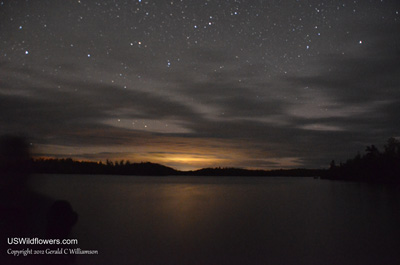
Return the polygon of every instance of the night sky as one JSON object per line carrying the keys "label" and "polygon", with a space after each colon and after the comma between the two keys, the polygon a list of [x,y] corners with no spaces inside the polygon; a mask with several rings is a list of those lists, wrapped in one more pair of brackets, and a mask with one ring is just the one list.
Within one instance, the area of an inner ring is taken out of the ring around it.
{"label": "night sky", "polygon": [[2,134],[21,134],[29,137],[35,156],[98,161],[126,159],[132,162],[150,161],[185,170],[206,167],[238,167],[268,169],[305,167],[312,168],[327,167],[332,159],[343,162],[371,144],[382,146],[388,137],[400,137],[400,0],[324,1],[176,0],[97,1],[91,0],[10,0],[0,2],[0,128]]}

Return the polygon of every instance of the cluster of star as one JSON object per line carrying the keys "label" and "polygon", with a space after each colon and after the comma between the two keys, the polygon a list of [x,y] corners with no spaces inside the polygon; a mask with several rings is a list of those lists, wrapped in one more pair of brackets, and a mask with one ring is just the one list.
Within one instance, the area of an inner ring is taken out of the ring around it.
{"label": "cluster of star", "polygon": [[[343,18],[356,20],[368,16],[373,5],[366,7],[357,1],[339,1],[308,3],[301,1],[289,4],[280,1],[268,2],[252,2],[235,0],[222,2],[210,1],[159,1],[106,1],[102,2],[86,1],[79,1],[75,4],[71,2],[65,9],[69,11],[65,21],[50,20],[49,15],[44,13],[32,14],[27,13],[24,17],[6,17],[18,31],[15,39],[3,39],[4,44],[9,46],[11,50],[3,52],[3,56],[12,61],[20,50],[25,55],[31,56],[44,46],[50,53],[53,45],[63,49],[78,49],[83,57],[93,60],[107,56],[112,56],[118,48],[150,49],[146,52],[168,68],[183,60],[190,49],[196,46],[222,46],[231,52],[233,57],[251,65],[260,62],[266,66],[265,71],[271,66],[276,70],[283,72],[299,68],[309,56],[316,56],[322,53],[346,53],[345,46],[336,40],[350,39],[354,37],[354,42],[360,45],[367,43],[358,37],[356,32],[352,32],[351,27],[343,27]],[[75,43],[78,39],[68,34],[58,34],[57,23],[67,23],[72,31],[85,31],[88,39],[82,43]],[[398,9],[388,13],[387,9],[378,10],[375,15],[382,21],[398,20]],[[42,41],[45,40],[41,48],[33,40]],[[46,52],[40,51],[46,60],[50,57]],[[111,40],[118,38],[118,46]],[[0,6],[4,6],[6,2],[2,1]],[[381,5],[386,5],[382,0]],[[278,11],[284,9],[284,13]]]}
{"label": "cluster of star", "polygon": [[[387,57],[397,42],[395,29],[399,22],[399,4],[392,0],[375,0],[285,1],[281,0],[267,1],[233,0],[216,1],[208,0],[179,0],[157,1],[150,0],[60,1],[0,0],[0,62],[3,67],[4,87],[13,95],[28,93],[37,100],[45,100],[45,91],[50,91],[62,101],[81,102],[90,114],[80,125],[87,121],[123,131],[160,134],[221,135],[220,130],[232,126],[243,132],[242,124],[232,125],[237,121],[256,126],[259,132],[260,127],[275,124],[315,131],[343,131],[343,127],[335,121],[324,123],[326,117],[343,117],[351,107],[340,110],[334,95],[354,77],[365,76],[359,60],[369,57],[374,65],[394,64]],[[320,120],[301,125],[292,123],[303,118]],[[230,129],[224,135],[232,134]],[[232,132],[233,138],[239,135]]]}
{"label": "cluster of star", "polygon": [[[30,57],[35,61],[48,61],[64,54],[94,70],[115,56],[119,56],[119,61],[112,73],[105,77],[98,78],[100,83],[110,83],[128,88],[132,85],[131,80],[141,81],[143,76],[149,76],[154,69],[165,69],[173,72],[175,68],[183,67],[189,71],[198,72],[201,61],[214,61],[213,53],[200,54],[194,57],[193,52],[197,49],[212,48],[222,50],[229,54],[239,71],[246,68],[251,68],[252,75],[262,71],[268,78],[275,74],[287,74],[291,72],[300,72],[307,68],[310,61],[322,54],[336,54],[345,55],[356,48],[368,45],[368,39],[356,32],[352,26],[352,21],[362,20],[371,15],[371,9],[376,8],[372,18],[381,22],[398,21],[400,11],[385,8],[385,1],[367,4],[354,1],[305,2],[299,0],[290,4],[283,1],[266,2],[255,2],[234,0],[221,2],[217,1],[188,1],[184,0],[159,2],[146,0],[140,1],[82,1],[67,3],[59,15],[49,14],[47,9],[39,3],[39,12],[30,12],[29,5],[25,6],[25,13],[21,12],[7,14],[4,18],[10,26],[1,41],[7,49],[3,49],[3,59],[14,62],[19,61],[24,68],[29,60],[22,56]],[[62,71],[63,65],[50,68],[43,67],[42,71],[55,75]],[[223,60],[212,69],[216,73],[223,73],[226,69]],[[12,3],[1,1],[0,7],[12,6]],[[97,78],[92,70],[85,78]],[[131,58],[135,58],[133,64],[140,66],[133,71]],[[348,39],[354,43],[354,47],[348,45]],[[59,34],[64,28],[70,31]],[[242,82],[240,75],[237,82]],[[10,34],[14,38],[7,38]]]}

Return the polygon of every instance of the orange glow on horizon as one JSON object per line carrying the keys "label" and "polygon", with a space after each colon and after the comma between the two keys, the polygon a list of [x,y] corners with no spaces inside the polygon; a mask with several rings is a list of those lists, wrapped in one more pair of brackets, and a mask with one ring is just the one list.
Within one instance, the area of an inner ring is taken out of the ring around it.
{"label": "orange glow on horizon", "polygon": [[191,164],[202,163],[214,163],[220,161],[222,161],[222,159],[210,158],[199,157],[183,156],[180,155],[176,156],[171,156],[165,159],[165,161],[178,162]]}
{"label": "orange glow on horizon", "polygon": [[179,138],[160,137],[143,142],[128,143],[124,145],[104,146],[95,146],[81,147],[53,145],[44,145],[38,146],[33,154],[33,158],[37,158],[49,159],[53,158],[62,159],[71,158],[76,161],[103,162],[107,160],[115,162],[119,162],[123,160],[132,163],[148,162],[160,164],[180,171],[195,170],[204,168],[227,167],[234,167],[252,169],[263,169],[292,168],[301,166],[301,160],[297,157],[271,157],[271,155],[263,152],[258,152],[253,148],[250,147],[244,148],[245,143],[232,143],[228,141],[222,141],[198,139],[198,140]]}
{"label": "orange glow on horizon", "polygon": [[150,161],[156,163],[162,164],[180,170],[193,170],[208,167],[215,167],[230,164],[230,160],[222,158],[217,157],[213,155],[185,154],[179,153],[177,154],[173,153],[168,154],[157,154],[147,155],[144,157],[142,157],[142,161]]}

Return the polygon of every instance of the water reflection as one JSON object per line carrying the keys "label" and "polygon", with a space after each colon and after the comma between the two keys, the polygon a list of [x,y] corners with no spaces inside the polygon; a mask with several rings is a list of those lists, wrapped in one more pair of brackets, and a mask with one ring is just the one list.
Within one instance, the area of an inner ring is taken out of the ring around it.
{"label": "water reflection", "polygon": [[40,188],[49,194],[56,193],[62,198],[61,194],[75,205],[82,216],[75,230],[84,246],[91,249],[96,248],[102,253],[101,257],[79,257],[78,264],[276,264],[400,264],[399,201],[399,194],[390,190],[364,185],[308,179],[224,178],[183,178],[179,177],[147,178],[118,176],[53,176],[47,176],[48,185]]}

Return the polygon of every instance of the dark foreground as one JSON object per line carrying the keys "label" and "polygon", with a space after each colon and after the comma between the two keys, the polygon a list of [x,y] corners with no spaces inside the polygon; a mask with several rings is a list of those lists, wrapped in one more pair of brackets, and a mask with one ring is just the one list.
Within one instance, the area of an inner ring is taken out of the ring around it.
{"label": "dark foreground", "polygon": [[347,182],[335,182],[310,178],[285,178],[229,177],[223,178],[179,177],[140,177],[69,175],[38,175],[34,183],[35,189],[49,196],[69,201],[79,216],[79,221],[73,229],[73,236],[79,240],[78,248],[100,251],[98,255],[77,255],[75,264],[239,264],[315,264],[350,265],[400,264],[400,242],[399,213],[400,197],[398,191],[389,187]]}

